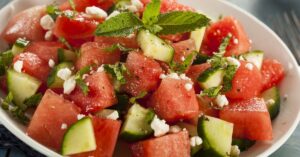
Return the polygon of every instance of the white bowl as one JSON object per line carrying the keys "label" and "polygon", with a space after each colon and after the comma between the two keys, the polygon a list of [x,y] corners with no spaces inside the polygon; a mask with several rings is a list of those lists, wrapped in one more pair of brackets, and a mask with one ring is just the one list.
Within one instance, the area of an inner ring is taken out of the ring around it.
{"label": "white bowl", "polygon": [[[299,95],[300,91],[300,75],[296,61],[287,47],[277,35],[261,22],[251,15],[237,7],[225,1],[211,0],[179,0],[184,4],[195,7],[212,18],[216,18],[220,15],[231,15],[237,18],[244,26],[246,31],[253,42],[253,48],[264,50],[266,53],[266,57],[271,58],[275,58],[281,62],[286,70],[286,78],[282,83],[280,88],[281,92],[281,96],[287,95],[288,99],[282,103],[281,111],[278,117],[273,122],[273,133],[274,137],[272,141],[266,142],[258,142],[247,151],[242,153],[242,157],[259,156],[268,156],[280,147],[285,142],[295,129],[298,123],[300,116],[299,112],[300,110],[300,104],[299,106],[300,99]],[[11,131],[15,135],[27,144],[38,151],[48,156],[55,157],[60,155],[35,141],[25,134],[25,127],[17,122],[4,111],[0,108],[0,119],[3,125]],[[33,0],[14,0],[0,11],[0,18],[2,22],[0,26],[0,31],[4,30],[7,20],[20,11],[35,5],[46,4],[50,4],[53,0],[45,0],[41,1]],[[118,151],[118,148],[114,156],[124,156],[126,153]],[[0,48],[3,49],[7,46],[1,40],[0,44]]]}

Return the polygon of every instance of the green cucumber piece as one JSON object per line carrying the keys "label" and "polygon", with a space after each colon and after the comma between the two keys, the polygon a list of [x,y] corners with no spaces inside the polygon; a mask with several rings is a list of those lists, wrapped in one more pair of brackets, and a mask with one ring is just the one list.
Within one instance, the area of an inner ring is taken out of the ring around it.
{"label": "green cucumber piece", "polygon": [[71,155],[95,150],[97,146],[96,145],[96,141],[93,128],[92,119],[89,117],[85,117],[75,123],[71,126],[69,128],[66,132],[63,139],[61,152],[62,150],[62,155]]}
{"label": "green cucumber piece", "polygon": [[220,119],[208,116],[203,116],[199,118],[198,125],[198,133],[200,137],[201,137],[203,141],[202,148],[197,154],[198,154],[204,157],[224,157],[229,155],[231,151],[232,136],[233,130],[233,124],[222,120]]}
{"label": "green cucumber piece", "polygon": [[207,27],[203,27],[199,29],[195,29],[197,30],[191,32],[190,37],[192,39],[195,41],[196,50],[199,51],[200,51],[201,46],[205,32],[206,28]]}
{"label": "green cucumber piece", "polygon": [[147,109],[143,107],[138,104],[134,104],[129,110],[126,116],[125,117],[125,121],[122,127],[120,135],[123,138],[126,140],[131,142],[136,141],[147,138],[148,137],[153,134],[153,130],[150,125],[155,115],[154,111],[150,109]]}
{"label": "green cucumber piece", "polygon": [[259,70],[261,69],[264,56],[264,52],[259,50],[254,50],[256,51],[251,51],[247,53],[242,55],[246,61],[247,61],[254,64],[255,65],[256,65]]}
{"label": "green cucumber piece", "polygon": [[[67,68],[71,70],[73,75],[74,73],[75,72],[71,69],[75,66],[70,62],[64,62],[59,64],[54,68],[53,68],[50,74],[49,78],[52,79],[54,79],[49,82],[53,82],[49,84],[49,88],[62,88],[64,83],[64,80],[63,80],[57,76],[58,71],[62,69]],[[49,81],[49,79],[47,80]]]}
{"label": "green cucumber piece", "polygon": [[26,41],[28,40],[22,38],[18,38],[15,43],[12,47],[12,51],[13,55],[16,55],[23,52],[25,48],[29,43],[29,41]]}
{"label": "green cucumber piece", "polygon": [[70,50],[66,50],[66,49],[59,48],[58,51],[58,61],[59,63],[64,62],[75,62],[77,58],[77,57],[76,53]]}
{"label": "green cucumber piece", "polygon": [[209,68],[201,74],[198,78],[198,82],[200,86],[204,89],[206,89],[219,86],[222,84],[224,75],[224,70],[220,68]]}
{"label": "green cucumber piece", "polygon": [[24,73],[20,73],[10,69],[8,70],[7,71],[7,80],[8,88],[9,92],[11,92],[13,96],[13,99],[14,103],[22,108],[25,107],[24,104],[23,104],[26,99],[29,98],[34,95],[37,91],[41,84],[41,82],[35,78],[29,75]]}
{"label": "green cucumber piece", "polygon": [[166,42],[155,35],[146,30],[140,30],[137,36],[137,40],[139,45],[143,51],[144,55],[161,61],[167,62],[171,62],[173,58],[174,52],[174,51],[173,47]]}
{"label": "green cucumber piece", "polygon": [[280,93],[278,88],[274,86],[275,87],[270,88],[262,93],[262,97],[266,103],[270,116],[272,120],[276,118],[278,115],[280,111]]}
{"label": "green cucumber piece", "polygon": [[232,141],[232,145],[237,145],[239,147],[240,151],[245,151],[249,149],[249,148],[255,144],[255,141],[253,141],[245,139],[233,139]]}

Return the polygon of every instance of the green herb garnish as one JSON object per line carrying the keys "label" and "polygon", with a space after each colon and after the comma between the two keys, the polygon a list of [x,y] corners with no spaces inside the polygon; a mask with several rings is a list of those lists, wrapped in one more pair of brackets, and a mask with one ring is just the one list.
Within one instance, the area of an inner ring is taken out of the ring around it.
{"label": "green herb garnish", "polygon": [[76,6],[73,0],[68,0],[68,1],[70,5],[73,10],[76,10]]}
{"label": "green herb garnish", "polygon": [[192,63],[195,55],[196,53],[194,52],[190,54],[184,59],[185,60],[181,63],[177,63],[173,61],[170,63],[170,67],[173,72],[180,73],[184,73],[187,69]]}
{"label": "green herb garnish", "polygon": [[219,86],[217,87],[213,87],[206,89],[203,90],[200,94],[200,96],[206,96],[212,98],[214,98],[218,96],[221,91],[222,87],[223,86]]}
{"label": "green herb garnish", "polygon": [[230,40],[232,36],[233,35],[228,35],[224,38],[223,39],[218,49],[218,52],[215,52],[214,55],[216,56],[223,57],[223,56],[225,53],[228,46],[230,42]]}
{"label": "green herb garnish", "polygon": [[89,72],[91,68],[91,66],[87,66],[83,68],[78,71],[75,75],[75,79],[76,83],[80,88],[86,97],[87,94],[88,95],[89,90],[88,86],[84,80],[83,79],[83,75]]}
{"label": "green herb garnish", "polygon": [[24,105],[28,108],[37,106],[40,102],[43,96],[41,93],[38,93],[28,98],[24,101]]}
{"label": "green herb garnish", "polygon": [[29,41],[24,38],[18,38],[15,43],[15,45],[21,48],[24,48],[31,42]]}
{"label": "green herb garnish", "polygon": [[6,71],[10,66],[12,64],[13,58],[14,57],[11,50],[8,50],[8,51],[0,53],[0,76],[1,76],[5,75]]}
{"label": "green herb garnish", "polygon": [[131,104],[135,104],[137,100],[145,97],[148,93],[149,92],[143,91],[142,92],[137,95],[138,96],[132,97],[130,98],[129,101]]}
{"label": "green herb garnish", "polygon": [[61,16],[61,10],[59,10],[58,6],[54,5],[48,5],[46,9],[46,13],[51,16],[53,20],[57,20],[56,19],[60,14]]}
{"label": "green herb garnish", "polygon": [[112,75],[114,79],[120,83],[121,84],[125,84],[126,82],[125,75],[129,73],[127,69],[124,64],[120,63],[116,63],[118,64],[110,65],[104,65],[104,67],[105,71]]}
{"label": "green herb garnish", "polygon": [[122,44],[118,43],[117,44],[113,44],[112,46],[105,48],[105,51],[108,52],[116,52],[114,51],[119,50],[123,52],[127,52],[135,50],[136,49],[124,47]]}

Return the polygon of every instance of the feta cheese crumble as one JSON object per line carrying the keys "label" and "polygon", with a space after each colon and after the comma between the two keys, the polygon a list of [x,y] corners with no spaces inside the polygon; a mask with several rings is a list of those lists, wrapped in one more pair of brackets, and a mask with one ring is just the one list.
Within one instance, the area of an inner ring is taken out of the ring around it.
{"label": "feta cheese crumble", "polygon": [[218,107],[223,108],[223,107],[228,105],[229,103],[225,95],[218,95],[215,100],[216,103]]}
{"label": "feta cheese crumble", "polygon": [[65,123],[64,122],[61,126],[61,128],[62,130],[67,129],[67,124]]}
{"label": "feta cheese crumble", "polygon": [[15,62],[13,66],[14,70],[17,72],[21,73],[22,71],[23,65],[23,61],[19,61],[19,60]]}
{"label": "feta cheese crumble", "polygon": [[52,31],[48,30],[50,31],[48,31],[45,33],[45,37],[44,37],[46,41],[51,41],[53,39],[53,35]]}
{"label": "feta cheese crumble", "polygon": [[247,63],[245,66],[247,69],[251,71],[252,69],[253,71],[253,64],[251,63]]}
{"label": "feta cheese crumble", "polygon": [[169,127],[168,123],[167,125],[165,120],[160,120],[155,114],[155,116],[150,125],[151,127],[154,131],[154,136],[157,137],[164,135],[169,132],[170,127]]}
{"label": "feta cheese crumble", "polygon": [[189,83],[187,83],[185,84],[185,88],[188,92],[189,91],[193,88],[193,84]]}
{"label": "feta cheese crumble", "polygon": [[102,66],[98,67],[97,72],[103,72],[104,70],[103,64]]}
{"label": "feta cheese crumble", "polygon": [[203,141],[202,140],[199,136],[194,136],[190,138],[190,145],[193,147],[201,145]]}
{"label": "feta cheese crumble", "polygon": [[240,67],[240,63],[239,60],[236,59],[232,57],[226,57],[226,60],[230,63],[228,64],[235,65],[238,67]]}
{"label": "feta cheese crumble", "polygon": [[49,67],[53,68],[55,65],[55,63],[53,59],[49,59],[48,63]]}
{"label": "feta cheese crumble", "polygon": [[75,77],[70,77],[69,79],[65,80],[63,86],[64,90],[64,94],[69,94],[74,90],[76,86],[76,82]]}
{"label": "feta cheese crumble", "polygon": [[72,71],[68,68],[62,68],[64,69],[60,69],[57,73],[57,76],[63,80],[65,81],[71,77],[72,73]]}
{"label": "feta cheese crumble", "polygon": [[181,131],[182,129],[177,125],[172,125],[174,126],[170,126],[169,132],[172,133],[177,133]]}
{"label": "feta cheese crumble", "polygon": [[112,12],[106,19],[107,20],[120,14],[120,12],[116,10]]}
{"label": "feta cheese crumble", "polygon": [[144,5],[143,4],[140,0],[131,0],[131,4],[137,8],[137,10],[138,10],[142,9]]}
{"label": "feta cheese crumble", "polygon": [[185,57],[183,55],[181,58],[181,61],[184,61],[185,59]]}
{"label": "feta cheese crumble", "polygon": [[239,42],[239,41],[236,37],[233,41],[234,44],[238,44]]}
{"label": "feta cheese crumble", "polygon": [[233,157],[239,157],[240,153],[240,150],[238,146],[237,145],[233,145],[232,147],[231,145],[231,149],[230,156]]}
{"label": "feta cheese crumble", "polygon": [[97,18],[107,18],[107,16],[108,16],[106,12],[100,8],[96,7],[97,6],[93,6],[91,7],[87,7],[85,10],[85,11],[87,14]]}
{"label": "feta cheese crumble", "polygon": [[86,116],[82,114],[78,114],[77,117],[78,121],[79,120],[85,117]]}
{"label": "feta cheese crumble", "polygon": [[118,111],[114,111],[105,117],[108,119],[115,120],[117,120],[119,118],[119,114]]}
{"label": "feta cheese crumble", "polygon": [[54,27],[55,23],[51,16],[47,14],[48,15],[44,15],[40,20],[40,24],[42,28],[46,30],[50,30]]}

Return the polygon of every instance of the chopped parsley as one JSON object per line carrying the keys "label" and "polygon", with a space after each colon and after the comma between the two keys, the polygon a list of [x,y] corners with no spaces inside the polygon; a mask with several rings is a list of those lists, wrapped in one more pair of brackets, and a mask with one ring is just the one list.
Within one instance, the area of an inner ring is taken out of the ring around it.
{"label": "chopped parsley", "polygon": [[129,73],[127,69],[123,63],[117,63],[113,65],[108,64],[104,65],[104,67],[105,71],[112,75],[114,79],[120,83],[121,84],[125,84],[126,82],[125,76],[126,74],[128,75]]}

